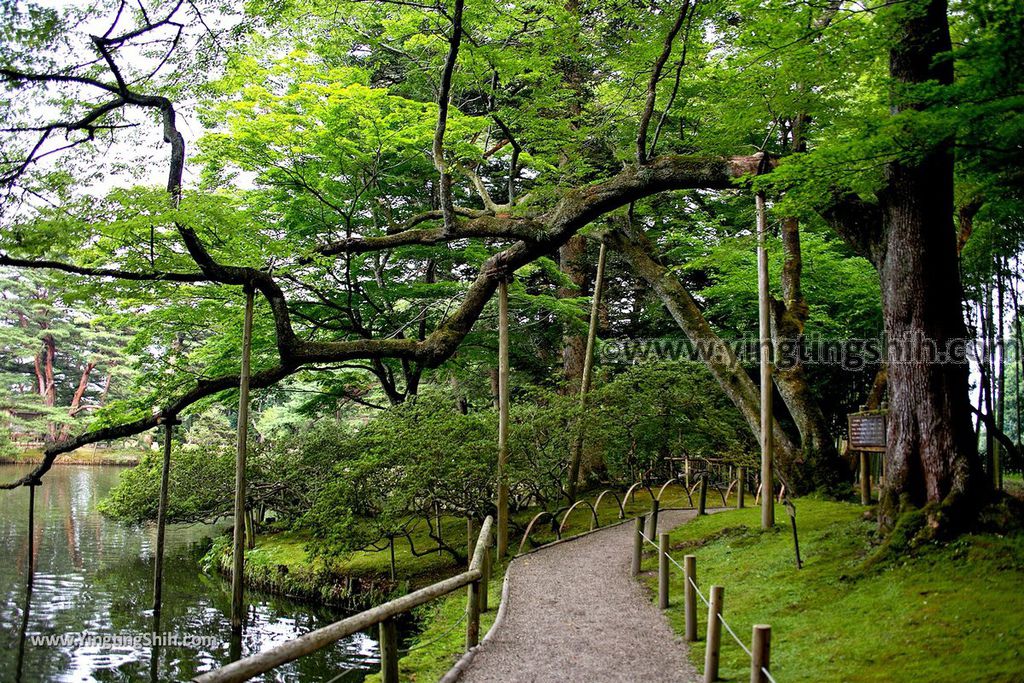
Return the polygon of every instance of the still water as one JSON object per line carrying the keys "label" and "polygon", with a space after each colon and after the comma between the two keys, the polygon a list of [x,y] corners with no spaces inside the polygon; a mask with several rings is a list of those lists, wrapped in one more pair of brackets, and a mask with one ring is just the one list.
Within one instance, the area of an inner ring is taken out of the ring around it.
{"label": "still water", "polygon": [[[161,633],[219,637],[214,648],[148,647],[143,640],[152,630],[151,593],[156,532],[152,526],[126,526],[104,519],[96,506],[116,482],[122,468],[107,466],[54,466],[36,490],[34,537],[35,570],[31,590],[27,591],[28,543],[28,490],[0,491],[0,588],[3,598],[0,610],[0,681],[181,681],[231,661],[239,648],[243,657],[331,622],[342,616],[337,610],[247,591],[248,622],[241,644],[230,646],[230,582],[220,576],[203,573],[199,564],[203,540],[218,530],[206,525],[172,525],[167,528]],[[356,682],[379,665],[377,643],[369,634],[360,634],[279,669],[263,680]],[[71,642],[54,645],[32,644],[33,635],[113,635],[136,643],[118,647],[100,647]],[[29,470],[22,466],[0,465],[0,481],[9,481]]]}

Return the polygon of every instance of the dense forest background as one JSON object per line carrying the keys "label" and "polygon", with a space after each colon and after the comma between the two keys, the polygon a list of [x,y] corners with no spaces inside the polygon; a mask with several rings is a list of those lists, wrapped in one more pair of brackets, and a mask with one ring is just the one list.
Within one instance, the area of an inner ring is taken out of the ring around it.
{"label": "dense forest background", "polygon": [[[496,282],[510,281],[512,421],[509,476],[513,507],[563,505],[569,496],[569,457],[585,432],[584,481],[623,484],[669,474],[673,455],[753,465],[756,452],[756,192],[767,201],[779,469],[796,490],[848,495],[852,464],[841,451],[847,416],[885,387],[885,339],[905,316],[942,341],[961,340],[971,354],[969,397],[967,365],[924,383],[949,401],[930,414],[909,389],[922,380],[900,366],[887,368],[897,462],[922,460],[892,480],[893,491],[916,504],[983,495],[999,449],[1004,469],[1020,469],[1022,235],[1022,8],[1019,0],[860,3],[760,2],[367,2],[205,3],[107,3],[58,8],[8,1],[0,68],[4,89],[2,157],[1,449],[32,443],[46,449],[39,476],[60,453],[95,442],[137,440],[148,449],[160,416],[184,417],[173,470],[172,519],[209,519],[229,511],[244,289],[256,290],[251,505],[276,510],[281,524],[314,527],[327,552],[399,534],[410,514],[483,514],[493,506],[497,383]],[[127,520],[154,516],[159,465],[154,455],[126,478],[107,510]],[[593,396],[580,403],[588,314],[600,244],[608,246]],[[908,228],[904,209],[924,202],[946,217]],[[919,250],[921,265],[900,274],[902,249]]]}

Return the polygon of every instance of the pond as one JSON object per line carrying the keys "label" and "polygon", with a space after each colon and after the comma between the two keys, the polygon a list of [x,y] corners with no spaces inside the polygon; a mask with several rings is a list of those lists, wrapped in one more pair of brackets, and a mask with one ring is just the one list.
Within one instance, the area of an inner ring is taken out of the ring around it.
{"label": "pond", "polygon": [[[36,490],[34,537],[35,570],[31,590],[27,590],[29,490],[0,491],[0,588],[4,597],[0,617],[0,679],[7,681],[97,681],[184,680],[270,646],[328,624],[345,615],[338,611],[256,592],[247,591],[247,626],[240,643],[230,644],[230,582],[222,576],[202,572],[199,562],[207,538],[219,530],[207,525],[170,525],[167,530],[162,614],[159,633],[168,637],[209,636],[213,647],[151,646],[152,617],[151,604],[156,531],[154,526],[126,526],[103,518],[96,506],[116,482],[122,469],[115,466],[54,466]],[[281,668],[261,680],[355,682],[379,666],[377,643],[373,635],[364,632]],[[0,481],[10,481],[28,471],[24,466],[0,465]],[[65,642],[41,642],[41,636],[64,636]],[[108,638],[107,643],[83,643],[83,639]]]}

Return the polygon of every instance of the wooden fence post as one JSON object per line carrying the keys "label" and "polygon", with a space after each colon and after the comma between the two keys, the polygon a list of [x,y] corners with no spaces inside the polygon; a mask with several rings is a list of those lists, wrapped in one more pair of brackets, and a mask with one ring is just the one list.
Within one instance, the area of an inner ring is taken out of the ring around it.
{"label": "wooden fence post", "polygon": [[489,540],[487,546],[484,552],[481,570],[482,574],[481,584],[479,594],[480,603],[479,607],[479,611],[483,613],[488,611],[488,607],[489,595],[488,597],[489,582],[491,575],[491,550]]}
{"label": "wooden fence post", "polygon": [[399,659],[396,624],[394,618],[389,618],[379,623],[379,629],[381,664],[380,670],[382,683],[399,683]]}
{"label": "wooden fence post", "polygon": [[706,511],[707,483],[707,473],[701,475],[698,503],[698,516],[705,515]]}
{"label": "wooden fence post", "polygon": [[694,643],[697,639],[697,610],[696,602],[697,598],[695,586],[696,580],[696,556],[687,554],[684,558],[684,600],[685,622],[685,641]]}
{"label": "wooden fence post", "polygon": [[648,517],[646,533],[647,538],[653,542],[657,534],[658,518],[660,503],[657,499],[653,499],[651,503],[651,511]]}
{"label": "wooden fence post", "polygon": [[480,589],[480,581],[478,580],[468,584],[467,607],[466,646],[467,651],[477,645],[479,641],[479,627],[480,605],[479,595]]}
{"label": "wooden fence post", "polygon": [[762,669],[770,672],[770,655],[771,627],[768,625],[753,625],[752,645],[751,649],[752,653],[750,683],[766,683],[767,679],[763,674]]}
{"label": "wooden fence post", "polygon": [[738,469],[737,498],[737,508],[740,509],[744,508],[745,488],[745,473],[746,475],[745,467],[741,466]]}
{"label": "wooden fence post", "polygon": [[635,521],[635,528],[633,547],[631,570],[632,577],[640,574],[643,541],[642,537],[644,520],[642,516],[638,516]]}
{"label": "wooden fence post", "polygon": [[669,541],[669,533],[662,533],[659,538],[659,607],[666,610],[669,606],[669,561],[668,557]]}
{"label": "wooden fence post", "polygon": [[723,608],[724,592],[724,586],[712,585],[710,591],[710,597],[709,601],[704,674],[704,683],[711,683],[718,679],[721,636],[721,624],[720,617]]}

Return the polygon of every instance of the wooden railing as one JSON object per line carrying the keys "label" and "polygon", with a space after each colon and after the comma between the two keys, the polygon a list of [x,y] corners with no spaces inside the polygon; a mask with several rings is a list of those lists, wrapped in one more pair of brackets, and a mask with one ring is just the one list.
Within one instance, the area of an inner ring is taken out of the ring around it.
{"label": "wooden railing", "polygon": [[384,683],[398,683],[398,655],[394,618],[417,607],[468,586],[466,630],[466,650],[475,647],[479,640],[479,618],[481,610],[487,607],[481,603],[486,593],[480,586],[489,580],[492,518],[488,515],[481,527],[468,570],[304,635],[192,679],[197,683],[224,683],[245,681],[294,660],[319,650],[357,632],[379,625],[381,633],[381,672]]}

